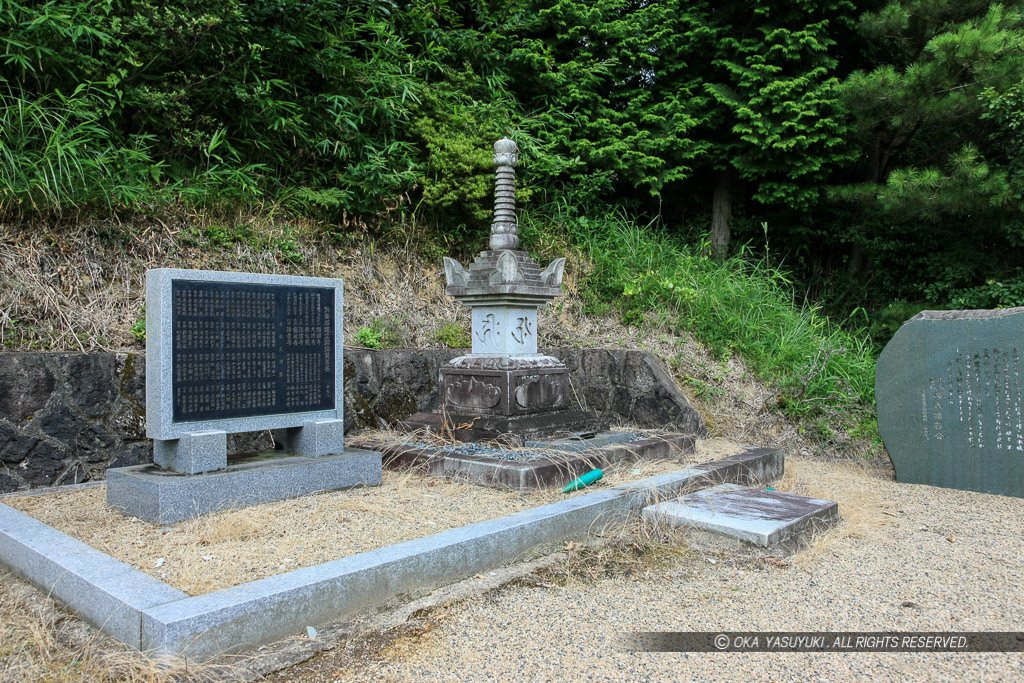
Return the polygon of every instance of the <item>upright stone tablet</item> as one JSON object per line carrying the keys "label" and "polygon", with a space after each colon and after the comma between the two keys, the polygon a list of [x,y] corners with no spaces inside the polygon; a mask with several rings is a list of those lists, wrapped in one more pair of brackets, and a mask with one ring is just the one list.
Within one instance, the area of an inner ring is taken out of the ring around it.
{"label": "upright stone tablet", "polygon": [[1024,349],[1024,307],[1003,310],[925,311],[904,324],[882,352],[876,367],[876,392],[878,427],[900,481],[1024,497],[1024,409],[1021,354]]}
{"label": "upright stone tablet", "polygon": [[[381,484],[381,453],[344,448],[343,396],[342,283],[340,279],[156,268],[147,272],[146,425],[154,444],[154,464],[107,469],[107,501],[110,506],[154,523],[167,524],[226,508],[245,506],[359,485]],[[228,460],[226,442],[227,433],[273,430],[282,450]]]}
{"label": "upright stone tablet", "polygon": [[170,470],[191,474],[226,468],[225,433],[288,428],[283,434],[287,449],[299,455],[318,456],[343,452],[342,404],[339,387],[343,386],[342,367],[342,281],[334,279],[226,272],[159,269],[147,271],[147,435],[154,440],[154,462]]}

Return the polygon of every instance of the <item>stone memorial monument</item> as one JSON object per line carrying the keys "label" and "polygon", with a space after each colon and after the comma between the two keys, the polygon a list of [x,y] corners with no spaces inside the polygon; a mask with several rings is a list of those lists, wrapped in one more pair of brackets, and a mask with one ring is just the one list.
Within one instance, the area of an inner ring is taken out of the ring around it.
{"label": "stone memorial monument", "polygon": [[[154,465],[110,469],[107,473],[109,504],[136,516],[163,523],[227,507],[235,507],[361,484],[381,483],[381,454],[344,448],[342,334],[342,280],[334,279],[156,268],[147,272],[146,427],[153,444]],[[226,444],[227,433],[275,430],[284,451],[229,466]]]}
{"label": "stone memorial monument", "polygon": [[1024,307],[1004,310],[924,311],[903,325],[884,349],[876,366],[876,394],[878,427],[899,481],[1024,497],[1024,428],[1021,350],[1024,343]]}
{"label": "stone memorial monument", "polygon": [[519,441],[578,431],[605,429],[593,413],[569,410],[570,387],[566,367],[560,360],[537,352],[537,308],[560,295],[565,259],[560,257],[543,269],[519,246],[515,201],[515,168],[519,159],[516,143],[506,138],[494,144],[494,163],[496,167],[495,209],[488,249],[482,252],[467,269],[452,258],[443,258],[448,294],[472,309],[472,353],[454,359],[441,369],[439,385],[442,408],[440,413],[417,413],[404,423],[407,428],[426,428],[437,432],[448,426],[461,426],[456,437],[467,442],[504,436]]}

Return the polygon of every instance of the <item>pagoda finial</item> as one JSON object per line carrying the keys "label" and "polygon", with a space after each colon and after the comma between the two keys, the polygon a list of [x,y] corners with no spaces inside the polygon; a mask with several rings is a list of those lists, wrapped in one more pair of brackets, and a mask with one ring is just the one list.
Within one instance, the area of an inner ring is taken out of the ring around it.
{"label": "pagoda finial", "polygon": [[515,196],[515,167],[518,161],[518,149],[515,142],[506,137],[494,143],[494,162],[496,170],[494,217],[489,242],[490,250],[518,249],[519,243],[516,217]]}

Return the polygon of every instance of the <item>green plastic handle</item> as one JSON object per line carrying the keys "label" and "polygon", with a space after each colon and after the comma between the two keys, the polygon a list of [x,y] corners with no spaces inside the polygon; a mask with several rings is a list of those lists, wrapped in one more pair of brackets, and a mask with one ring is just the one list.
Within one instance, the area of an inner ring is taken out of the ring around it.
{"label": "green plastic handle", "polygon": [[581,489],[599,480],[603,477],[603,472],[599,469],[595,469],[576,479],[562,489],[562,493],[566,493]]}

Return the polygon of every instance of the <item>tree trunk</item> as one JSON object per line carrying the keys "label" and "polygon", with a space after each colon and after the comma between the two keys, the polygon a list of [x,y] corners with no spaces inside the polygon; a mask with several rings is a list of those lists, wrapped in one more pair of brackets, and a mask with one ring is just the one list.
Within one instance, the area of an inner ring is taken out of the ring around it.
{"label": "tree trunk", "polygon": [[730,180],[728,170],[721,170],[716,173],[716,183],[713,193],[712,220],[709,240],[711,256],[718,261],[723,261],[728,254],[731,232],[730,224],[731,216],[731,205]]}
{"label": "tree trunk", "polygon": [[855,277],[860,274],[864,266],[864,254],[862,246],[858,243],[854,242],[851,246],[851,250],[847,268],[847,274],[852,277]]}

